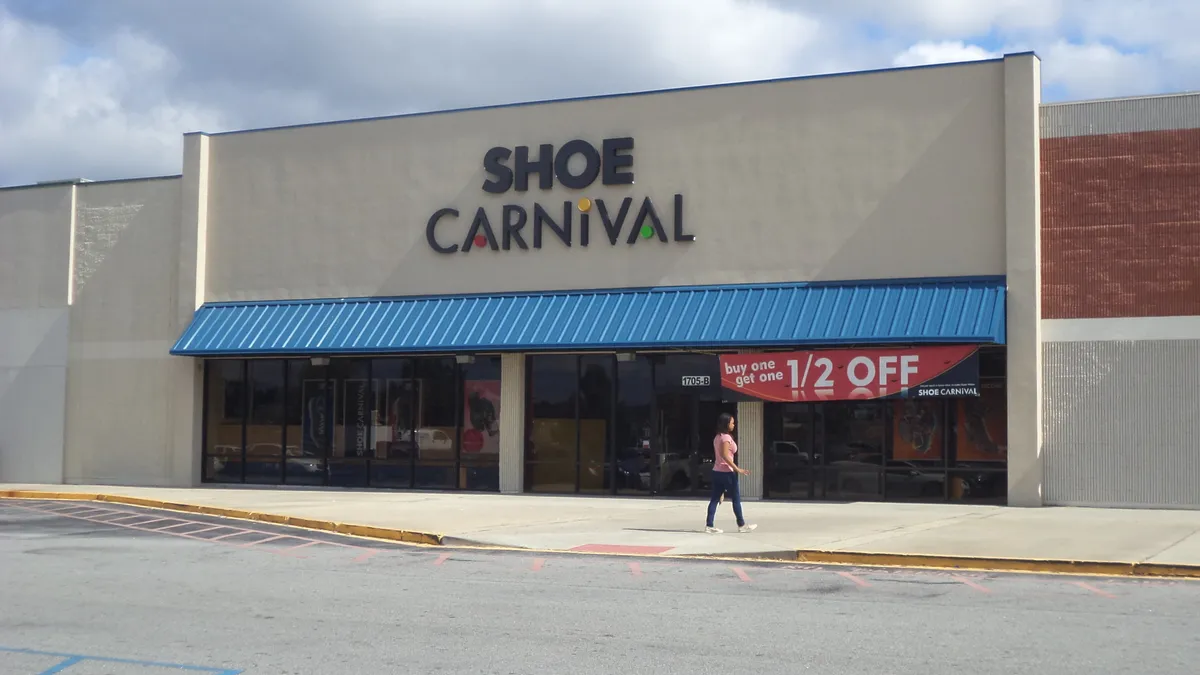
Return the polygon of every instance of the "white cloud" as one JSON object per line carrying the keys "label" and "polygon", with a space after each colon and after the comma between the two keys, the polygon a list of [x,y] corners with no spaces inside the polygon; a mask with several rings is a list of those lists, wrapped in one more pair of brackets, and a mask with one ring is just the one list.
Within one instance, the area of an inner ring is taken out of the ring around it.
{"label": "white cloud", "polygon": [[106,38],[102,44],[108,56],[87,58],[76,64],[64,63],[69,45],[53,32],[0,13],[0,83],[0,155],[0,183],[78,177],[104,178],[178,171],[182,132],[220,123],[220,116],[212,110],[174,100],[164,92],[174,72],[173,58],[163,47],[123,31]]}
{"label": "white cloud", "polygon": [[1131,3],[1124,0],[675,0],[354,0],[291,0],[286,4],[232,0],[113,0],[65,5],[37,0],[0,0],[0,185],[77,175],[96,179],[179,171],[181,134],[192,129],[214,131],[416,111],[884,67],[967,61],[1034,48],[1043,58],[1044,81],[1055,95],[1073,98],[1151,93],[1200,87],[1200,44],[1190,32],[1200,21],[1200,3],[1184,0]]}
{"label": "white cloud", "polygon": [[995,58],[1001,55],[976,45],[968,44],[961,41],[951,41],[933,42],[923,41],[912,46],[895,56],[892,63],[897,67],[901,67],[984,60]]}
{"label": "white cloud", "polygon": [[1134,93],[1161,91],[1165,83],[1153,58],[1144,54],[1122,52],[1113,46],[1095,43],[1079,44],[1060,41],[1052,44],[1041,52],[1043,60],[1043,84],[1063,86],[1079,98],[1098,98],[1119,96]]}

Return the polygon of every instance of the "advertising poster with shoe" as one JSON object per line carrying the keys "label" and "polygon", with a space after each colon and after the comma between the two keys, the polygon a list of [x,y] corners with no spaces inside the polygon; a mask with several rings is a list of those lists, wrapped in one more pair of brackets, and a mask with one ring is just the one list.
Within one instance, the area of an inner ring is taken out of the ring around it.
{"label": "advertising poster with shoe", "polygon": [[499,454],[499,415],[501,403],[500,380],[466,380],[463,384],[465,400],[464,404],[462,450],[463,454]]}

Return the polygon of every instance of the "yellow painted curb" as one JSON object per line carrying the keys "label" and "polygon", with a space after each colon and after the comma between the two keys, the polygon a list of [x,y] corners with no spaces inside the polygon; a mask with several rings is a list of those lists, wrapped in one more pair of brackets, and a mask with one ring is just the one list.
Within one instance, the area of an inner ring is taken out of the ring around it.
{"label": "yellow painted curb", "polygon": [[900,554],[842,551],[798,550],[795,559],[800,562],[862,566],[867,567],[901,567],[960,570],[1138,577],[1157,577],[1200,578],[1200,566],[1192,565],[1157,563],[1046,559],[995,558],[915,554]]}
{"label": "yellow painted curb", "polygon": [[366,538],[432,546],[443,546],[444,535],[406,530],[351,524],[228,508],[181,503],[111,494],[12,490],[0,491],[0,498],[36,500],[64,500],[106,502],[178,512],[199,514],[289,526],[298,528],[322,531]]}

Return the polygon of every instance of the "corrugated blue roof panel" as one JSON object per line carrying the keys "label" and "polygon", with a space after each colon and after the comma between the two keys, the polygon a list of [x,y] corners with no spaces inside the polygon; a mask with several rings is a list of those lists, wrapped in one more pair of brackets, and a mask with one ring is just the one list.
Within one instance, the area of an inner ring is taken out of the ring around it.
{"label": "corrugated blue roof panel", "polygon": [[678,287],[452,296],[215,303],[202,306],[171,353],[194,356],[426,352],[506,351],[588,349],[760,347],[864,344],[960,343],[1004,344],[1005,340],[1005,282],[1001,276],[948,279]]}

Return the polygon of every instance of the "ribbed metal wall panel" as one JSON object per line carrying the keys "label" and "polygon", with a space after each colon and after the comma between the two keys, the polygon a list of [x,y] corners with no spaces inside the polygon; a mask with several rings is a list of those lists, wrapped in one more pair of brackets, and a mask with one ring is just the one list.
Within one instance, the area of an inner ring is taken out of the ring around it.
{"label": "ribbed metal wall panel", "polygon": [[1044,424],[1043,459],[1046,504],[1114,506],[1200,507],[1200,340],[1146,340],[1142,341],[1061,342],[1043,344]]}
{"label": "ribbed metal wall panel", "polygon": [[520,493],[524,491],[525,407],[525,358],[523,354],[503,354],[501,358],[501,407],[499,415],[500,437],[499,459],[500,487],[501,492],[511,494]]}
{"label": "ribbed metal wall panel", "polygon": [[194,356],[417,352],[425,351],[522,350],[588,348],[688,347],[877,343],[1003,343],[1005,339],[1005,284],[1002,277],[844,283],[748,285],[408,298],[229,303],[204,305],[173,349],[172,354]]}
{"label": "ribbed metal wall panel", "polygon": [[739,476],[739,487],[744,498],[750,500],[762,499],[764,480],[764,409],[762,401],[744,401],[737,404],[738,443],[739,449],[736,461],[739,467],[750,470],[750,475]]}
{"label": "ribbed metal wall panel", "polygon": [[1156,96],[1088,101],[1043,105],[1041,109],[1041,138],[1051,138],[1200,128],[1200,92]]}

